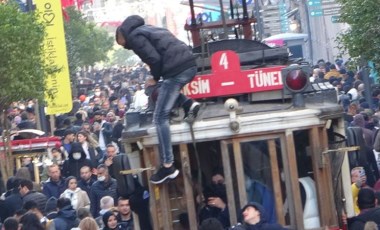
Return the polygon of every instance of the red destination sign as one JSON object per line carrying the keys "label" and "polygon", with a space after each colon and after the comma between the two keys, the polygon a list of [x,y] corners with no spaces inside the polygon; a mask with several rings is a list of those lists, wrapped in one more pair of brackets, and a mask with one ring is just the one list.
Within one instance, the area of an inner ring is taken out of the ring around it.
{"label": "red destination sign", "polygon": [[221,96],[234,95],[244,93],[260,92],[264,91],[281,90],[283,86],[281,74],[281,70],[287,66],[278,66],[265,68],[261,68],[245,70],[241,70],[239,56],[233,51],[227,50],[225,51],[221,51],[214,53],[211,59],[211,66],[212,72],[211,74],[199,75],[194,78],[193,81],[186,85],[183,89],[184,94],[192,98],[204,98]]}

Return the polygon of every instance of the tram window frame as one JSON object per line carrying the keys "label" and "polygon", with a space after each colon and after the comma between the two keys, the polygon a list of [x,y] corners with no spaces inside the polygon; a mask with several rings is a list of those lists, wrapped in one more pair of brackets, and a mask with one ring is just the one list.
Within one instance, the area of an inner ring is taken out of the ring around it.
{"label": "tram window frame", "polygon": [[[241,143],[244,143],[256,141],[265,141],[268,146],[268,150],[274,151],[276,158],[275,157],[277,172],[274,179],[272,174],[271,176],[272,180],[272,187],[276,187],[277,194],[284,190],[289,190],[285,187],[289,184],[280,185],[280,180],[279,161],[283,161],[284,156],[286,150],[285,145],[285,138],[284,134],[276,134],[272,135],[267,135],[243,137],[226,140],[221,141],[222,154],[225,156],[221,159],[229,159],[223,162],[224,168],[230,167],[230,174],[225,172],[227,192],[227,196],[229,201],[230,220],[232,224],[240,219],[238,211],[242,207],[247,203],[246,187],[244,179],[244,170],[235,170],[243,165],[243,163],[237,163],[242,161],[242,156]],[[284,199],[281,197],[282,202],[275,201],[276,216],[280,214],[283,207]],[[285,222],[285,218],[277,218],[282,225],[290,225],[289,221]],[[278,146],[276,151],[276,140],[278,140]],[[231,147],[235,150],[231,154]],[[237,178],[233,182],[233,178]],[[271,161],[269,158],[269,164]]]}

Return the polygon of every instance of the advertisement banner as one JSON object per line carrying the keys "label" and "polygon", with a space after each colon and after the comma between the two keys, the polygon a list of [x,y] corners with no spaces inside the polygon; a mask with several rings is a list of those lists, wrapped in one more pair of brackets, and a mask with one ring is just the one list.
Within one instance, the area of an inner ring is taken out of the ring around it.
{"label": "advertisement banner", "polygon": [[57,0],[53,1],[49,0],[34,0],[36,7],[36,9],[40,15],[40,20],[46,25],[46,34],[44,42],[44,50],[45,54],[44,61],[49,65],[58,67],[61,71],[53,75],[46,76],[46,89],[45,93],[46,109],[46,114],[50,115],[55,114],[71,112],[72,107],[71,88],[65,40],[63,18],[62,14],[61,1]]}

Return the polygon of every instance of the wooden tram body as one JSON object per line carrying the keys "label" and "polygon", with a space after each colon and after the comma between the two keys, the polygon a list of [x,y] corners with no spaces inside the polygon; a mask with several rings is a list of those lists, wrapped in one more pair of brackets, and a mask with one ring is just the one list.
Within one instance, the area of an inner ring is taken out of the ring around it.
{"label": "wooden tram body", "polygon": [[[350,191],[345,193],[342,187],[350,188],[350,176],[344,146],[344,132],[343,109],[338,103],[335,89],[330,85],[313,85],[313,92],[304,93],[305,106],[300,108],[292,106],[292,98],[272,99],[270,94],[280,95],[282,90],[260,90],[257,95],[265,93],[270,101],[258,101],[253,99],[256,93],[233,94],[226,97],[240,100],[237,111],[230,111],[227,98],[219,95],[218,99],[203,102],[199,115],[193,126],[193,141],[190,125],[179,120],[173,120],[171,126],[171,135],[175,156],[176,166],[181,169],[180,176],[175,180],[162,185],[153,185],[147,182],[152,172],[143,173],[141,177],[148,186],[151,196],[151,212],[154,229],[179,229],[178,217],[181,212],[188,212],[191,229],[197,229],[197,221],[198,205],[195,200],[196,195],[196,179],[192,178],[198,170],[202,170],[204,184],[210,183],[212,170],[222,166],[225,178],[230,220],[233,225],[240,220],[239,210],[249,201],[256,199],[249,191],[253,183],[262,184],[272,194],[275,216],[280,224],[298,229],[310,229],[306,226],[339,226],[340,212],[352,210],[352,200],[347,198],[343,204],[344,197],[351,197]],[[132,168],[152,168],[159,165],[158,142],[155,128],[151,123],[151,117],[144,113],[130,111],[126,114],[127,127],[123,134],[127,153],[134,152],[139,159],[132,164]],[[198,75],[194,81],[202,82],[202,76]],[[302,182],[306,179],[310,180],[308,184]],[[236,89],[245,88],[239,84]],[[210,91],[219,94],[220,90]],[[202,98],[199,94],[193,97]],[[315,224],[307,225],[310,221]]]}
{"label": "wooden tram body", "polygon": [[[300,93],[305,101],[304,106],[295,108],[292,95],[285,94],[281,72],[290,62],[286,48],[271,48],[259,42],[250,40],[252,34],[247,34],[244,39],[217,41],[193,49],[198,55],[198,75],[182,91],[189,96],[203,102],[200,112],[191,130],[190,125],[180,119],[173,119],[171,123],[171,134],[176,166],[181,172],[175,180],[159,185],[149,184],[149,178],[154,171],[149,170],[140,174],[143,183],[149,187],[150,195],[150,211],[154,229],[180,229],[179,214],[187,212],[191,230],[198,229],[198,214],[201,203],[197,201],[199,182],[197,176],[201,170],[203,185],[209,184],[212,172],[215,168],[221,167],[224,173],[230,222],[234,225],[241,220],[240,210],[248,201],[257,201],[258,185],[265,189],[261,196],[270,195],[273,209],[271,210],[278,223],[293,229],[324,229],[325,225],[333,229],[338,229],[343,210],[353,216],[353,205],[351,197],[349,168],[344,140],[345,132],[342,107],[338,104],[336,90],[329,84],[310,84],[309,90]],[[159,165],[158,141],[155,128],[152,124],[151,115],[141,111],[129,111],[126,115],[126,128],[123,133],[123,140],[127,154],[130,154],[132,168],[153,168]],[[192,9],[192,24],[187,26],[199,46],[201,30],[209,25],[197,23]],[[242,25],[246,32],[246,26],[254,19],[245,18],[230,20],[229,24]],[[239,102],[233,110],[229,106],[229,97]],[[229,62],[224,66],[225,57]]]}

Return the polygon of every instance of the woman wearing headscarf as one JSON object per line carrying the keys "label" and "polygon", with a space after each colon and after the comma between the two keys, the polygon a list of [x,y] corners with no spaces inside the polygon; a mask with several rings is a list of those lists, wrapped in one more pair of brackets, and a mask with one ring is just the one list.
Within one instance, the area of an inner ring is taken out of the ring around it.
{"label": "woman wearing headscarf", "polygon": [[103,216],[102,218],[103,218],[104,227],[103,230],[113,230],[118,229],[117,217],[116,217],[115,213],[111,211],[107,211]]}

